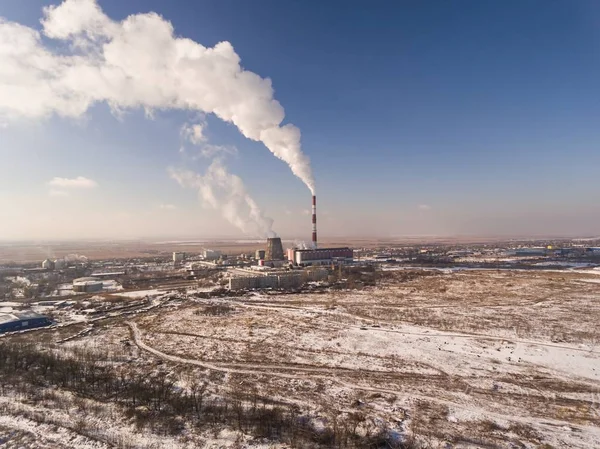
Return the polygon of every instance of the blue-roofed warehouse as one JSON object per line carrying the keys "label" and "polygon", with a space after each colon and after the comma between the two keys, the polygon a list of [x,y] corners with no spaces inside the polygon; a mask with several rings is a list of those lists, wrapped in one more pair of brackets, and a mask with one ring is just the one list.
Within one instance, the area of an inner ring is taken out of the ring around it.
{"label": "blue-roofed warehouse", "polygon": [[41,327],[49,325],[53,323],[46,317],[31,311],[18,311],[20,312],[4,313],[0,313],[0,333],[11,332]]}

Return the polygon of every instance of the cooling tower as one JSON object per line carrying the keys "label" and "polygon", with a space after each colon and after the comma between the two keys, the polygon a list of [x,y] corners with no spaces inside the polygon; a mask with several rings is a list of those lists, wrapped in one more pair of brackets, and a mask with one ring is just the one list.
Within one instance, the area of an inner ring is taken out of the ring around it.
{"label": "cooling tower", "polygon": [[281,238],[277,237],[278,238],[267,238],[267,247],[265,256],[265,260],[269,261],[274,260],[284,260],[284,253],[282,245]]}

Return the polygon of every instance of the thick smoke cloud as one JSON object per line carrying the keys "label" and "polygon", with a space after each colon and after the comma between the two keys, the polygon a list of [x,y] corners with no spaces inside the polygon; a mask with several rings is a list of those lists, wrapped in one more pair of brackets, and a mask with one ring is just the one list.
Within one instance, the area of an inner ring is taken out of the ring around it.
{"label": "thick smoke cloud", "polygon": [[44,8],[43,35],[68,48],[47,45],[39,31],[0,18],[0,124],[23,118],[39,119],[55,114],[65,117],[81,117],[94,103],[105,102],[116,112],[133,108],[142,108],[150,113],[156,109],[178,109],[212,113],[223,120],[235,124],[245,137],[262,142],[276,156],[287,163],[293,172],[314,192],[314,182],[308,157],[301,151],[299,129],[290,124],[282,125],[284,111],[279,102],[274,99],[271,81],[241,67],[240,59],[229,42],[222,42],[209,49],[189,39],[175,37],[171,23],[154,13],[131,15],[121,22],[114,21],[105,15],[94,0],[66,0],[61,5]]}
{"label": "thick smoke cloud", "polygon": [[169,175],[183,187],[198,189],[200,200],[207,206],[221,211],[222,215],[231,223],[247,234],[263,237],[275,237],[276,233],[272,230],[273,220],[265,216],[256,203],[247,192],[242,180],[237,176],[229,172],[221,159],[215,158],[211,164],[205,174],[201,175],[188,170],[169,168]]}

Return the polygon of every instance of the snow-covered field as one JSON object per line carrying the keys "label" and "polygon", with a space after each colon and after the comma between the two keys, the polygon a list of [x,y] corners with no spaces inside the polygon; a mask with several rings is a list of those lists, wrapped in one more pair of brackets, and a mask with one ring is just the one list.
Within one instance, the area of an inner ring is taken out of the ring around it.
{"label": "snow-covered field", "polygon": [[[241,297],[203,299],[195,298],[118,320],[71,337],[46,331],[45,338],[63,351],[106,350],[125,355],[129,368],[145,373],[166,368],[184,390],[199,379],[207,382],[213,395],[243,390],[298,406],[308,416],[326,423],[357,414],[387,426],[393,433],[433,447],[600,447],[600,286],[596,270],[498,270],[432,271],[404,270],[384,272],[377,286],[356,290],[295,294],[251,294]],[[221,434],[216,447],[234,446],[235,432]],[[11,428],[10,418],[0,419],[0,442],[5,428]],[[123,420],[123,433],[131,425]]]}

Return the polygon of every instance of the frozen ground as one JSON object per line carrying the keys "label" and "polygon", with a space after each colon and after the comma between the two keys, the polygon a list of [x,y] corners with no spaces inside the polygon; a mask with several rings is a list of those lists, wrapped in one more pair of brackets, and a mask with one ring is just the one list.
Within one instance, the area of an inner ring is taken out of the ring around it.
{"label": "frozen ground", "polygon": [[149,296],[157,295],[161,292],[157,289],[153,289],[149,290],[143,290],[127,292],[121,292],[117,294],[120,296],[131,298],[143,298]]}
{"label": "frozen ground", "polygon": [[[96,326],[93,330],[68,337],[67,330],[46,332],[46,338],[63,351],[94,351],[100,348],[123,354],[131,368],[146,372],[167,367],[183,389],[201,378],[214,394],[251,391],[287,404],[295,404],[314,419],[326,422],[357,414],[386,425],[400,436],[413,437],[424,447],[574,447],[585,448],[600,447],[600,329],[597,324],[600,313],[599,270],[541,271],[502,270],[434,271],[402,270],[383,273],[376,287],[360,290],[299,294],[252,294],[242,297],[206,300],[195,298]],[[233,445],[234,436],[224,433],[216,446]],[[0,421],[0,440],[10,422]]]}

